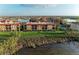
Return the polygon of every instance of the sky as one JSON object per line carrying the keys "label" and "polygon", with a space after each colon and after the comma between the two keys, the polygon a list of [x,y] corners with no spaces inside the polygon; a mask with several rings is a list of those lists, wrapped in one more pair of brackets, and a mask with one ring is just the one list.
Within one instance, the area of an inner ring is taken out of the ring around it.
{"label": "sky", "polygon": [[79,16],[79,4],[0,4],[0,16]]}

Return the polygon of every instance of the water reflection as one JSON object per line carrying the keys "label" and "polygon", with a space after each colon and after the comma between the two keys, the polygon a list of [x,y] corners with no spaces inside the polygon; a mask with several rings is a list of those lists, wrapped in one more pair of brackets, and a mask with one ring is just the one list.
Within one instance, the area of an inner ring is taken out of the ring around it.
{"label": "water reflection", "polygon": [[79,42],[71,41],[73,42],[68,42],[55,44],[51,44],[45,45],[35,48],[23,48],[17,52],[16,53],[16,54],[27,55],[74,55],[79,54]]}

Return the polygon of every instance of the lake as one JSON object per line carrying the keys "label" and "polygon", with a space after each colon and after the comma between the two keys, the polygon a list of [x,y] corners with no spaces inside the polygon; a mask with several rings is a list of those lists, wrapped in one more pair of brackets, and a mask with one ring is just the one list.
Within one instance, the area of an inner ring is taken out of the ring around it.
{"label": "lake", "polygon": [[15,53],[18,55],[79,55],[79,42],[73,41],[69,41],[71,42],[59,43],[55,43],[39,46],[41,47],[33,48],[23,48],[21,49],[17,52]]}

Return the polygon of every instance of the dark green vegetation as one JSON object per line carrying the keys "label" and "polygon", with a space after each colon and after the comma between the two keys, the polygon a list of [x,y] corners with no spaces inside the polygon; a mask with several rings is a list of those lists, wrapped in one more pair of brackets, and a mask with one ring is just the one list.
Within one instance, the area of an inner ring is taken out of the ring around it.
{"label": "dark green vegetation", "polygon": [[79,38],[79,32],[77,31],[53,31],[55,32],[51,31],[32,31],[30,32],[0,32],[0,54],[13,54],[20,49],[24,47],[31,47],[36,48],[36,47],[44,44],[55,43],[59,43],[64,42],[70,40],[74,40],[72,39],[78,40]]}

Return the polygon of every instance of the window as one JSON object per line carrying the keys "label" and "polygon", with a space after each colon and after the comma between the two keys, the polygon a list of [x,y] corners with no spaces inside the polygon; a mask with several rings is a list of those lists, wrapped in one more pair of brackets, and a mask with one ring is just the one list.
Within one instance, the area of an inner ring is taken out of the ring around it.
{"label": "window", "polygon": [[20,27],[18,25],[17,27],[17,31],[20,31]]}
{"label": "window", "polygon": [[52,27],[52,29],[55,29],[55,27]]}
{"label": "window", "polygon": [[52,29],[55,29],[55,25],[52,25]]}
{"label": "window", "polygon": [[43,25],[42,28],[42,30],[47,30],[47,25]]}
{"label": "window", "polygon": [[23,27],[24,31],[26,31],[27,26],[25,24]]}
{"label": "window", "polygon": [[7,25],[6,28],[7,31],[10,31],[11,29],[11,25]]}
{"label": "window", "polygon": [[32,30],[37,30],[37,25],[32,25]]}
{"label": "window", "polygon": [[21,31],[26,31],[27,26],[25,25],[21,25],[20,28]]}

